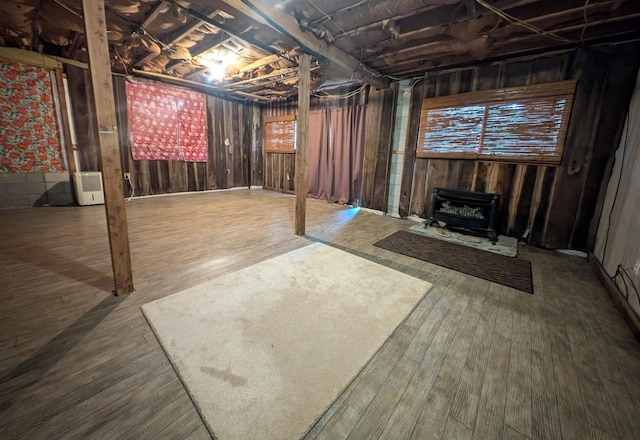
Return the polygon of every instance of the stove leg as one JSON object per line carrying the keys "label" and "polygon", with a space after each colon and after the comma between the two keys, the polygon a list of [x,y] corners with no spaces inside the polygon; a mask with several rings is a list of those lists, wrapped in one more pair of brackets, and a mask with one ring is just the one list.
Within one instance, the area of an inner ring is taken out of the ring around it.
{"label": "stove leg", "polygon": [[497,232],[493,231],[488,231],[488,237],[492,244],[495,245],[497,242],[498,241]]}

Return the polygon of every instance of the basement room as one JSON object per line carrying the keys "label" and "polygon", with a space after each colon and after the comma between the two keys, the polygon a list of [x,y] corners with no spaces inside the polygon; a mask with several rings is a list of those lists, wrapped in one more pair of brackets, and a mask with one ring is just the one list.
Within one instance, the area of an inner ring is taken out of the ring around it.
{"label": "basement room", "polygon": [[0,439],[217,439],[221,440],[640,439],[640,26],[640,1],[628,0],[3,0],[0,5],[0,263],[5,269],[0,290]]}

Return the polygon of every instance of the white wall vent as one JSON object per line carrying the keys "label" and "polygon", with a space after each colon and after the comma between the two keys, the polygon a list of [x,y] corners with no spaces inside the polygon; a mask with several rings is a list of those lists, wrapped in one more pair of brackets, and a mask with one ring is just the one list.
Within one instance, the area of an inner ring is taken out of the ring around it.
{"label": "white wall vent", "polygon": [[89,205],[104,204],[104,196],[103,192],[101,172],[75,172],[73,175],[77,199],[80,206]]}

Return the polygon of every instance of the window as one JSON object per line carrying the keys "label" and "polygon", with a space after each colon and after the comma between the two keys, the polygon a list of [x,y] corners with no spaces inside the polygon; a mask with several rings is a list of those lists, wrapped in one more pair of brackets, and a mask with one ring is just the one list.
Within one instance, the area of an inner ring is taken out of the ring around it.
{"label": "window", "polygon": [[295,147],[296,119],[295,115],[287,115],[283,116],[269,117],[265,118],[265,152],[270,153],[295,153]]}
{"label": "window", "polygon": [[560,163],[575,87],[576,81],[563,82],[468,93],[423,100],[417,157],[459,158],[482,159],[551,163]]}

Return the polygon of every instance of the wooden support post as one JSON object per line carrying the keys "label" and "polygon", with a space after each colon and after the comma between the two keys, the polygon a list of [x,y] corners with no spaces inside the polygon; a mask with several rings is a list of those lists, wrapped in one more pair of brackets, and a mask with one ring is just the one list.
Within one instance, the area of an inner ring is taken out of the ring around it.
{"label": "wooden support post", "polygon": [[88,50],[89,62],[99,133],[100,159],[105,197],[105,207],[115,286],[115,295],[134,291],[126,216],[123,193],[122,172],[119,151],[114,97],[111,73],[106,24],[104,0],[82,0],[84,21]]}
{"label": "wooden support post", "polygon": [[54,70],[55,74],[56,84],[60,105],[60,111],[62,123],[62,130],[69,169],[68,168],[69,173],[75,173],[77,170],[77,166],[75,160],[74,150],[71,135],[69,116],[69,111],[64,84],[63,74],[61,69],[57,68]]}
{"label": "wooden support post", "polygon": [[295,219],[295,231],[296,235],[304,235],[305,233],[307,184],[307,160],[309,117],[310,89],[310,56],[307,54],[302,54],[299,59],[300,67],[299,73],[298,94],[297,135],[297,142],[295,162],[295,188],[296,196]]}

